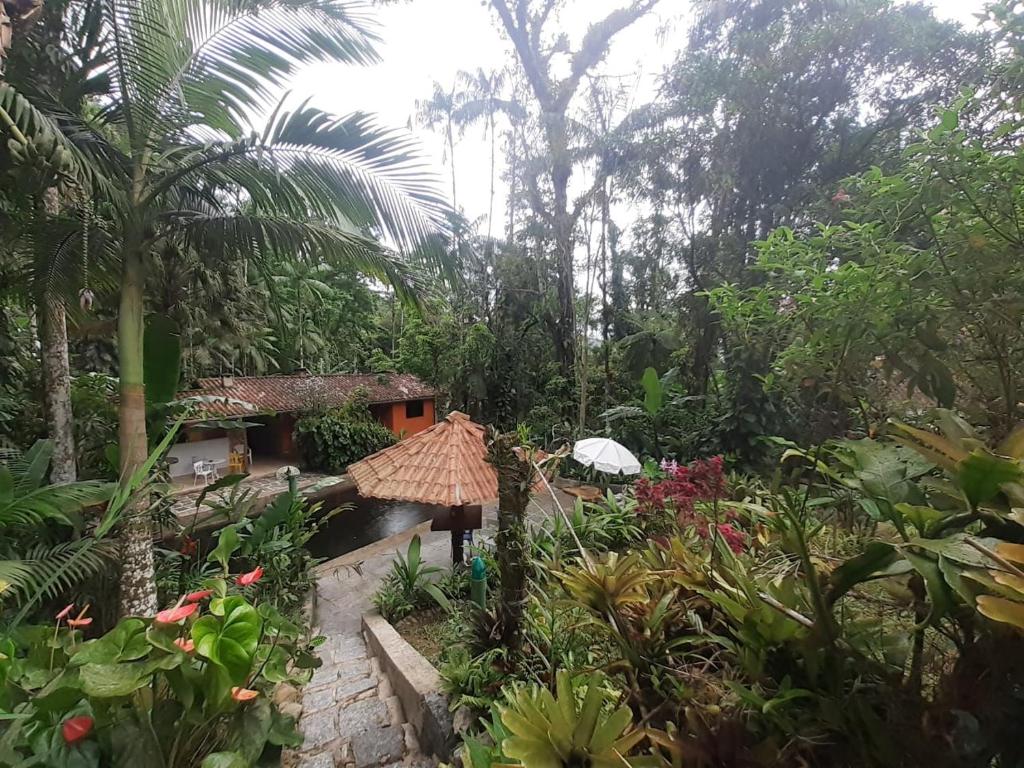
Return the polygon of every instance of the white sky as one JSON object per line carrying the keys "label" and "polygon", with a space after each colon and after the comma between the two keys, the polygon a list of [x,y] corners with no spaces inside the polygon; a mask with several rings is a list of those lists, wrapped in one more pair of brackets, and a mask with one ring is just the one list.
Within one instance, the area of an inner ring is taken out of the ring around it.
{"label": "white sky", "polygon": [[[443,138],[415,125],[416,100],[429,98],[435,80],[450,88],[458,70],[501,69],[508,60],[510,45],[503,39],[486,0],[412,0],[372,10],[379,22],[381,64],[370,67],[319,65],[302,72],[291,85],[294,100],[310,98],[314,105],[338,115],[360,110],[377,113],[384,124],[400,127],[413,119],[413,130],[419,137],[444,190],[448,191],[448,169],[443,160]],[[617,36],[601,71],[606,74],[642,73],[641,89],[652,91],[652,80],[670,60],[680,44],[684,27],[680,23],[690,4],[685,0],[662,0],[655,12]],[[471,219],[487,213],[489,182],[489,141],[485,140],[482,127],[471,128],[456,146],[459,204]],[[589,22],[624,4],[624,0],[569,0],[560,21],[575,43]],[[938,15],[973,27],[985,0],[931,0]],[[502,192],[499,186],[496,208],[496,232],[501,230]],[[657,34],[667,26],[677,32],[663,36]]]}

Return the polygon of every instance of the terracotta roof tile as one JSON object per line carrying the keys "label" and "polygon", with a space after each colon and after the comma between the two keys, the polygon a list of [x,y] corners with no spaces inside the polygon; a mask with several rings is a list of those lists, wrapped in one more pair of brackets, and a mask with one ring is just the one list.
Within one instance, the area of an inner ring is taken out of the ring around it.
{"label": "terracotta roof tile", "polygon": [[228,417],[249,416],[262,413],[301,411],[305,408],[313,391],[320,392],[329,405],[342,405],[359,389],[365,390],[370,404],[390,403],[433,398],[435,391],[411,374],[338,374],[318,375],[298,374],[253,377],[220,377],[199,379],[197,388],[179,393],[179,399],[198,398],[198,406],[209,416]]}
{"label": "terracotta roof tile", "polygon": [[497,498],[497,478],[494,468],[487,462],[483,426],[473,423],[467,415],[456,411],[438,423],[394,445],[349,466],[348,471],[362,496],[401,500],[443,506],[486,503]]}

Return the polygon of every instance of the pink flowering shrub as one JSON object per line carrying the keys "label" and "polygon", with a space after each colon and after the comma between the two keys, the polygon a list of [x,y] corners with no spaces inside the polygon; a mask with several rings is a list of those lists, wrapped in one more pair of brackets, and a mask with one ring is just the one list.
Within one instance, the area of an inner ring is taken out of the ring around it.
{"label": "pink flowering shrub", "polygon": [[732,510],[719,510],[717,503],[726,492],[726,486],[721,455],[706,459],[699,459],[688,465],[679,465],[675,462],[662,462],[661,468],[667,477],[657,480],[640,479],[635,485],[635,493],[640,514],[652,515],[663,510],[673,513],[680,527],[692,527],[704,540],[710,536],[712,523],[706,513],[709,503],[716,511],[717,531],[735,553],[746,548],[746,536],[735,526],[736,516]]}

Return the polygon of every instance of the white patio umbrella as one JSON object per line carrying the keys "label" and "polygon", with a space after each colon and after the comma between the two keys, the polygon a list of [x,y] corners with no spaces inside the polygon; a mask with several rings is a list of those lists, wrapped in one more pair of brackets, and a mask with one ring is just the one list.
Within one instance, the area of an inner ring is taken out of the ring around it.
{"label": "white patio umbrella", "polygon": [[573,458],[585,466],[592,466],[596,469],[607,473],[629,475],[641,473],[641,465],[629,450],[617,442],[608,438],[589,438],[576,442],[573,451]]}

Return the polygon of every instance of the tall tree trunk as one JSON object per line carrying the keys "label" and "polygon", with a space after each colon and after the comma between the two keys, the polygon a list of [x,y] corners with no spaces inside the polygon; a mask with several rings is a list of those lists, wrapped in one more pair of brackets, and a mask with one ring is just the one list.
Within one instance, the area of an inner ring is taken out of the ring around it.
{"label": "tall tree trunk", "polygon": [[555,341],[557,358],[560,364],[563,376],[570,385],[574,382],[576,317],[574,302],[575,298],[572,218],[568,209],[568,185],[571,173],[571,161],[568,150],[567,130],[564,113],[546,115],[546,129],[551,157],[551,166],[554,208],[553,213],[557,275],[557,291],[559,310]]}
{"label": "tall tree trunk", "polygon": [[501,644],[512,651],[518,650],[521,640],[521,631],[526,599],[527,547],[525,517],[534,475],[532,464],[517,453],[518,439],[514,433],[504,433],[496,436],[488,447],[488,460],[496,469],[498,481],[498,532],[496,538],[496,554],[500,575],[499,631]]}
{"label": "tall tree trunk", "polygon": [[608,261],[610,206],[610,179],[606,179],[602,192],[601,203],[601,307],[602,342],[604,378],[604,409],[610,408],[612,396],[612,376],[610,362],[610,340],[611,310],[609,306],[608,279]]}
{"label": "tall tree trunk", "polygon": [[[119,373],[120,378],[119,437],[121,477],[126,481],[146,460],[148,453],[145,412],[145,394],[143,372],[144,299],[144,270],[141,252],[134,248],[127,248],[124,255],[118,328]],[[119,607],[121,615],[152,615],[157,609],[152,533],[146,500],[140,500],[129,512],[121,527],[121,573]]]}
{"label": "tall tree trunk", "polygon": [[489,126],[491,139],[490,156],[490,182],[488,223],[487,236],[489,247],[492,240],[495,192],[496,158],[496,141],[494,112],[492,104],[489,116]]}
{"label": "tall tree trunk", "polygon": [[449,155],[449,160],[451,168],[451,180],[452,202],[453,211],[458,214],[457,195],[457,187],[456,183],[457,179],[456,171],[453,130],[451,113],[449,112],[446,130],[446,137]]}
{"label": "tall tree trunk", "polygon": [[519,148],[515,126],[513,123],[509,135],[510,149],[508,158],[509,168],[508,221],[506,239],[511,247],[514,240],[515,230],[515,223],[518,171],[518,154]]}
{"label": "tall tree trunk", "polygon": [[[73,413],[71,407],[69,358],[65,307],[62,298],[54,294],[44,286],[39,303],[41,357],[44,387],[44,400],[48,433],[55,446],[50,469],[50,481],[55,484],[71,483],[77,479]],[[49,187],[43,192],[42,201],[46,217],[53,218],[59,214],[60,205],[57,187]]]}
{"label": "tall tree trunk", "polygon": [[54,449],[49,478],[53,484],[64,484],[73,482],[77,479],[74,425],[70,395],[70,372],[65,308],[60,298],[46,292],[42,297],[39,310],[40,322],[41,352],[44,386],[44,394],[48,433],[54,444]]}

